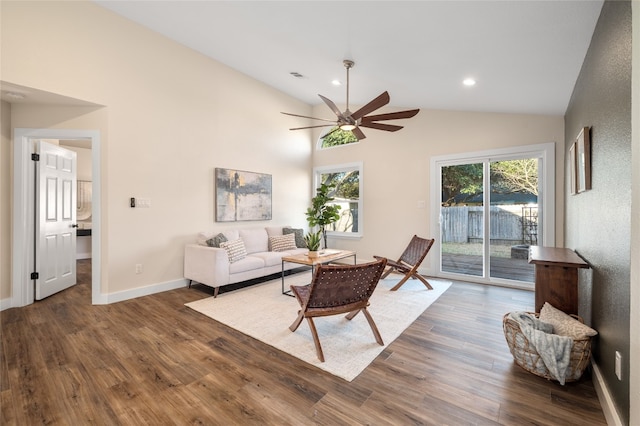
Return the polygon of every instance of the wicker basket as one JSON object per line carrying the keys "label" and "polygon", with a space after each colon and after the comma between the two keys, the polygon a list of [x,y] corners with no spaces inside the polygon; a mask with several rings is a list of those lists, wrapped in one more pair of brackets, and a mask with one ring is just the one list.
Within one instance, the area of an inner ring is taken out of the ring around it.
{"label": "wicker basket", "polygon": [[[509,314],[505,314],[503,318],[503,329],[506,340],[516,363],[525,370],[549,380],[555,380],[550,374],[543,361],[538,353],[522,332],[518,323],[512,319],[509,318]],[[591,356],[591,336],[579,339],[574,339],[570,357],[570,361],[569,370],[564,382],[571,382],[579,380],[589,363]],[[582,318],[576,315],[570,315],[574,318],[581,322],[584,322]],[[539,314],[530,313],[538,318]]]}

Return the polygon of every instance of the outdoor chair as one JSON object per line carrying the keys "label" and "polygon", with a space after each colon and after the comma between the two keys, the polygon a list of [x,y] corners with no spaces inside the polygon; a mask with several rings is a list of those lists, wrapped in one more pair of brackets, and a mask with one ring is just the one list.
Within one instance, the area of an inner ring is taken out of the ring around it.
{"label": "outdoor chair", "polygon": [[430,250],[435,241],[434,239],[425,239],[414,235],[409,244],[397,261],[392,260],[379,256],[373,256],[377,260],[386,259],[388,270],[382,275],[381,279],[385,278],[392,272],[396,272],[405,275],[390,291],[396,291],[409,279],[419,279],[429,290],[433,289],[427,280],[418,273],[418,269]]}
{"label": "outdoor chair", "polygon": [[346,318],[351,321],[361,310],[366,318],[378,344],[384,345],[383,341],[372,317],[368,311],[369,300],[379,281],[386,265],[386,260],[380,260],[364,264],[354,265],[319,265],[316,269],[310,284],[302,286],[289,286],[302,308],[298,311],[298,316],[289,328],[293,333],[298,328],[303,319],[307,319],[313,338],[318,358],[321,362],[325,360],[313,318],[347,313]]}

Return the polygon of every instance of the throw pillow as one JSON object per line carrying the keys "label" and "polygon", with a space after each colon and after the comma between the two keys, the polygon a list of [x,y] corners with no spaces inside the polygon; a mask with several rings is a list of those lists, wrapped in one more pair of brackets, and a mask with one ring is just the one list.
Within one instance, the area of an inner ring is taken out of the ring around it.
{"label": "throw pillow", "polygon": [[597,331],[591,328],[574,318],[560,310],[554,307],[546,301],[540,312],[539,320],[551,324],[554,329],[554,333],[559,335],[568,336],[574,339],[581,339],[589,336],[593,336],[597,335]]}
{"label": "throw pillow", "polygon": [[293,228],[285,227],[282,231],[284,235],[290,234],[294,234],[295,236],[295,244],[297,248],[306,248],[306,245],[304,239],[304,230],[302,229]]}
{"label": "throw pillow", "polygon": [[279,252],[296,249],[295,236],[294,234],[286,234],[288,235],[277,236],[273,236],[269,237],[269,243],[271,247],[271,250],[275,252]]}
{"label": "throw pillow", "polygon": [[244,243],[241,238],[233,241],[223,242],[220,244],[220,248],[226,249],[230,264],[233,263],[246,257],[247,253]]}
{"label": "throw pillow", "polygon": [[220,248],[220,244],[224,242],[227,242],[229,240],[221,233],[220,233],[215,236],[207,240],[206,242],[208,246],[213,247]]}

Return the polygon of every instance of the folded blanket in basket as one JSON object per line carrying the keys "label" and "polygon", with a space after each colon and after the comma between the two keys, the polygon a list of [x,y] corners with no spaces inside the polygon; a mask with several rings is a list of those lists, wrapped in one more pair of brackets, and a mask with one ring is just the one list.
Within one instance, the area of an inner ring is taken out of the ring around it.
{"label": "folded blanket in basket", "polygon": [[510,312],[509,317],[518,323],[523,334],[534,347],[540,356],[551,376],[558,381],[561,385],[565,385],[565,378],[569,371],[571,350],[573,345],[573,339],[569,337],[553,334],[553,326],[543,322],[526,312]]}

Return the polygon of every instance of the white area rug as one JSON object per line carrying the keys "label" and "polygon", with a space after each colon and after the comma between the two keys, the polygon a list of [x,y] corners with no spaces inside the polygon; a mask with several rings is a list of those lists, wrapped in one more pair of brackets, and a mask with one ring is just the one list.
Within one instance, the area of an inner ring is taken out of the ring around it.
{"label": "white area rug", "polygon": [[[318,360],[307,320],[303,322],[295,332],[290,332],[289,327],[296,318],[299,306],[295,298],[281,294],[281,280],[278,279],[205,299],[184,304],[190,308],[328,372],[351,382],[356,377],[421,314],[449,287],[452,283],[435,279],[428,279],[434,289],[429,291],[419,280],[410,280],[397,291],[389,291],[399,280],[399,275],[392,274],[387,279],[380,281],[370,301],[369,311],[377,325],[385,345],[378,345],[364,315],[360,312],[351,322],[341,315],[314,319],[325,358],[324,364]],[[285,290],[290,284],[299,285],[310,283],[311,272],[304,272],[285,277]]]}

